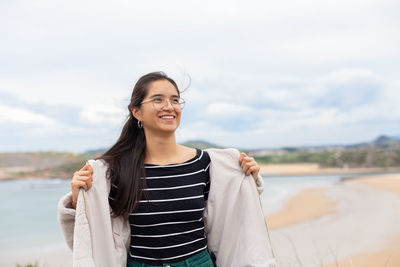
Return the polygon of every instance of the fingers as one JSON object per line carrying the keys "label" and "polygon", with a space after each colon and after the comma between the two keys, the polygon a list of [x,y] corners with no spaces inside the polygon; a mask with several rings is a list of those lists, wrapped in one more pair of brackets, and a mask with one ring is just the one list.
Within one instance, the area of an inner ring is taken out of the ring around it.
{"label": "fingers", "polygon": [[252,165],[254,161],[254,163],[256,163],[253,157],[251,157],[245,156],[247,157],[243,157],[241,164],[242,169],[247,165],[249,164]]}
{"label": "fingers", "polygon": [[72,208],[75,209],[80,188],[84,188],[82,189],[87,190],[92,187],[93,177],[92,178],[93,171],[92,167],[86,161],[86,163],[79,171],[75,172],[71,180],[71,185],[72,199]]}
{"label": "fingers", "polygon": [[241,154],[240,152],[239,162],[242,163],[243,158],[248,156],[246,154],[242,152]]}
{"label": "fingers", "polygon": [[87,161],[86,164],[78,171],[89,171],[92,175],[93,171],[93,170],[91,166]]}
{"label": "fingers", "polygon": [[78,171],[74,173],[74,175],[83,176],[90,176],[93,174],[89,171]]}
{"label": "fingers", "polygon": [[76,180],[79,181],[85,182],[88,188],[88,189],[92,187],[92,184],[93,180],[91,176],[90,177],[84,176],[78,176],[77,175]]}
{"label": "fingers", "polygon": [[81,187],[85,189],[85,190],[89,190],[87,189],[89,188],[87,183],[84,181],[78,180],[74,180],[76,181],[71,181],[71,186],[74,188],[81,188]]}
{"label": "fingers", "polygon": [[80,171],[85,170],[86,170],[87,167],[90,166],[87,161],[84,166],[80,169]]}
{"label": "fingers", "polygon": [[257,166],[257,163],[255,161],[251,161],[246,163],[245,163],[243,167],[242,168],[243,172],[244,172],[247,174],[245,175],[249,175],[254,168],[252,168]]}
{"label": "fingers", "polygon": [[[253,176],[255,180],[257,179],[258,171],[259,173],[260,168],[257,164],[256,166],[253,166],[249,168],[246,174],[248,175],[253,174]],[[254,175],[256,173],[257,175]]]}
{"label": "fingers", "polygon": [[87,161],[86,164],[78,171],[74,173],[74,175],[85,176],[91,176],[93,174],[93,170],[91,166]]}
{"label": "fingers", "polygon": [[76,188],[80,188],[82,184],[82,182],[85,183],[86,187],[86,190],[92,187],[92,181],[91,177],[79,176],[74,176],[74,177],[71,182],[71,186],[76,189]]}
{"label": "fingers", "polygon": [[90,172],[88,171],[77,171],[79,172],[75,172],[73,178],[71,179],[81,178],[86,180],[90,180],[92,183],[93,179],[93,178]]}
{"label": "fingers", "polygon": [[260,168],[254,158],[252,157],[247,156],[244,152],[240,153],[239,162],[240,165],[241,163],[241,167],[244,173],[246,173],[246,175],[254,174],[258,174]]}
{"label": "fingers", "polygon": [[75,191],[82,187],[86,190],[87,190],[92,187],[93,178],[92,175],[93,172],[90,165],[86,162],[85,166],[78,171],[74,173],[74,175],[71,181],[71,187],[72,191]]}

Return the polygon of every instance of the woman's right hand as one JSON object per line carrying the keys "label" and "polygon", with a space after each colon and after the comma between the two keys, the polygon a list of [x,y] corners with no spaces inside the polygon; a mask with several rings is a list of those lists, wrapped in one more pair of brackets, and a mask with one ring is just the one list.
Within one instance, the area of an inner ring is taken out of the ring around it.
{"label": "woman's right hand", "polygon": [[73,177],[71,181],[72,203],[72,208],[75,209],[76,207],[78,194],[81,187],[87,190],[92,187],[92,183],[93,179],[92,176],[93,170],[89,163],[86,163],[79,171],[75,172]]}

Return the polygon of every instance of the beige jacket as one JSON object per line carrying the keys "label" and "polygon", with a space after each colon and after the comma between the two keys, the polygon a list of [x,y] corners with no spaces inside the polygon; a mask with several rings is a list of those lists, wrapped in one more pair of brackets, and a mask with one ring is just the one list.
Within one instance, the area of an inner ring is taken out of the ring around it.
{"label": "beige jacket", "polygon": [[[257,181],[257,187],[252,177],[244,174],[238,162],[240,152],[235,149],[206,149],[211,159],[210,170],[210,191],[203,216],[209,251],[213,252],[216,256],[218,267],[253,266],[274,267],[276,263],[270,244],[266,225],[259,196],[263,189],[263,183],[260,175]],[[93,169],[93,186],[87,191],[81,189],[78,196],[76,210],[71,208],[72,197],[70,192],[60,200],[58,206],[58,218],[68,246],[73,250],[73,267],[83,267],[126,267],[127,261],[127,255],[130,245],[130,223],[121,216],[113,219],[110,215],[110,210],[108,199],[110,184],[106,176],[107,166],[100,160],[88,160]]]}

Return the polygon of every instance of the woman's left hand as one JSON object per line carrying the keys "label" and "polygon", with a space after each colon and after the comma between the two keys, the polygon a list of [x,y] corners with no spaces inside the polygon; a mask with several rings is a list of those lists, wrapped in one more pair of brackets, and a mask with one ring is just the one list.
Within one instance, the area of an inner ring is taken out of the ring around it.
{"label": "woman's left hand", "polygon": [[255,181],[257,180],[259,171],[260,171],[260,167],[254,159],[253,157],[250,157],[243,153],[244,152],[240,153],[239,162],[241,165],[243,172],[245,172],[247,176],[248,175],[252,174],[253,178]]}

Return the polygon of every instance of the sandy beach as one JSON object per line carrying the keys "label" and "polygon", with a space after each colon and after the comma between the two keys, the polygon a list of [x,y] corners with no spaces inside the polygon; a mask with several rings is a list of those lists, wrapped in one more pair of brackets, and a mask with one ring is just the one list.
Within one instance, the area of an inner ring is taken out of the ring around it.
{"label": "sandy beach", "polygon": [[260,172],[264,174],[281,175],[304,175],[308,174],[312,175],[319,174],[329,174],[352,173],[369,173],[394,172],[400,172],[400,168],[330,168],[322,167],[317,163],[294,163],[292,164],[286,163],[282,164],[260,164]]}
{"label": "sandy beach", "polygon": [[337,212],[336,203],[325,195],[327,188],[308,188],[303,190],[295,196],[289,199],[284,205],[282,209],[277,212],[273,214],[268,216],[267,221],[270,229],[278,229],[286,227],[304,222],[311,221],[318,219],[328,214],[335,213]]}
{"label": "sandy beach", "polygon": [[398,208],[400,204],[400,174],[381,175],[350,179],[324,188],[307,188],[289,200],[280,211],[267,216],[267,221],[270,229],[273,246],[276,254],[282,266],[304,266],[308,267],[319,266],[329,267],[338,266],[354,266],[367,267],[390,266],[400,266],[400,212]]}

